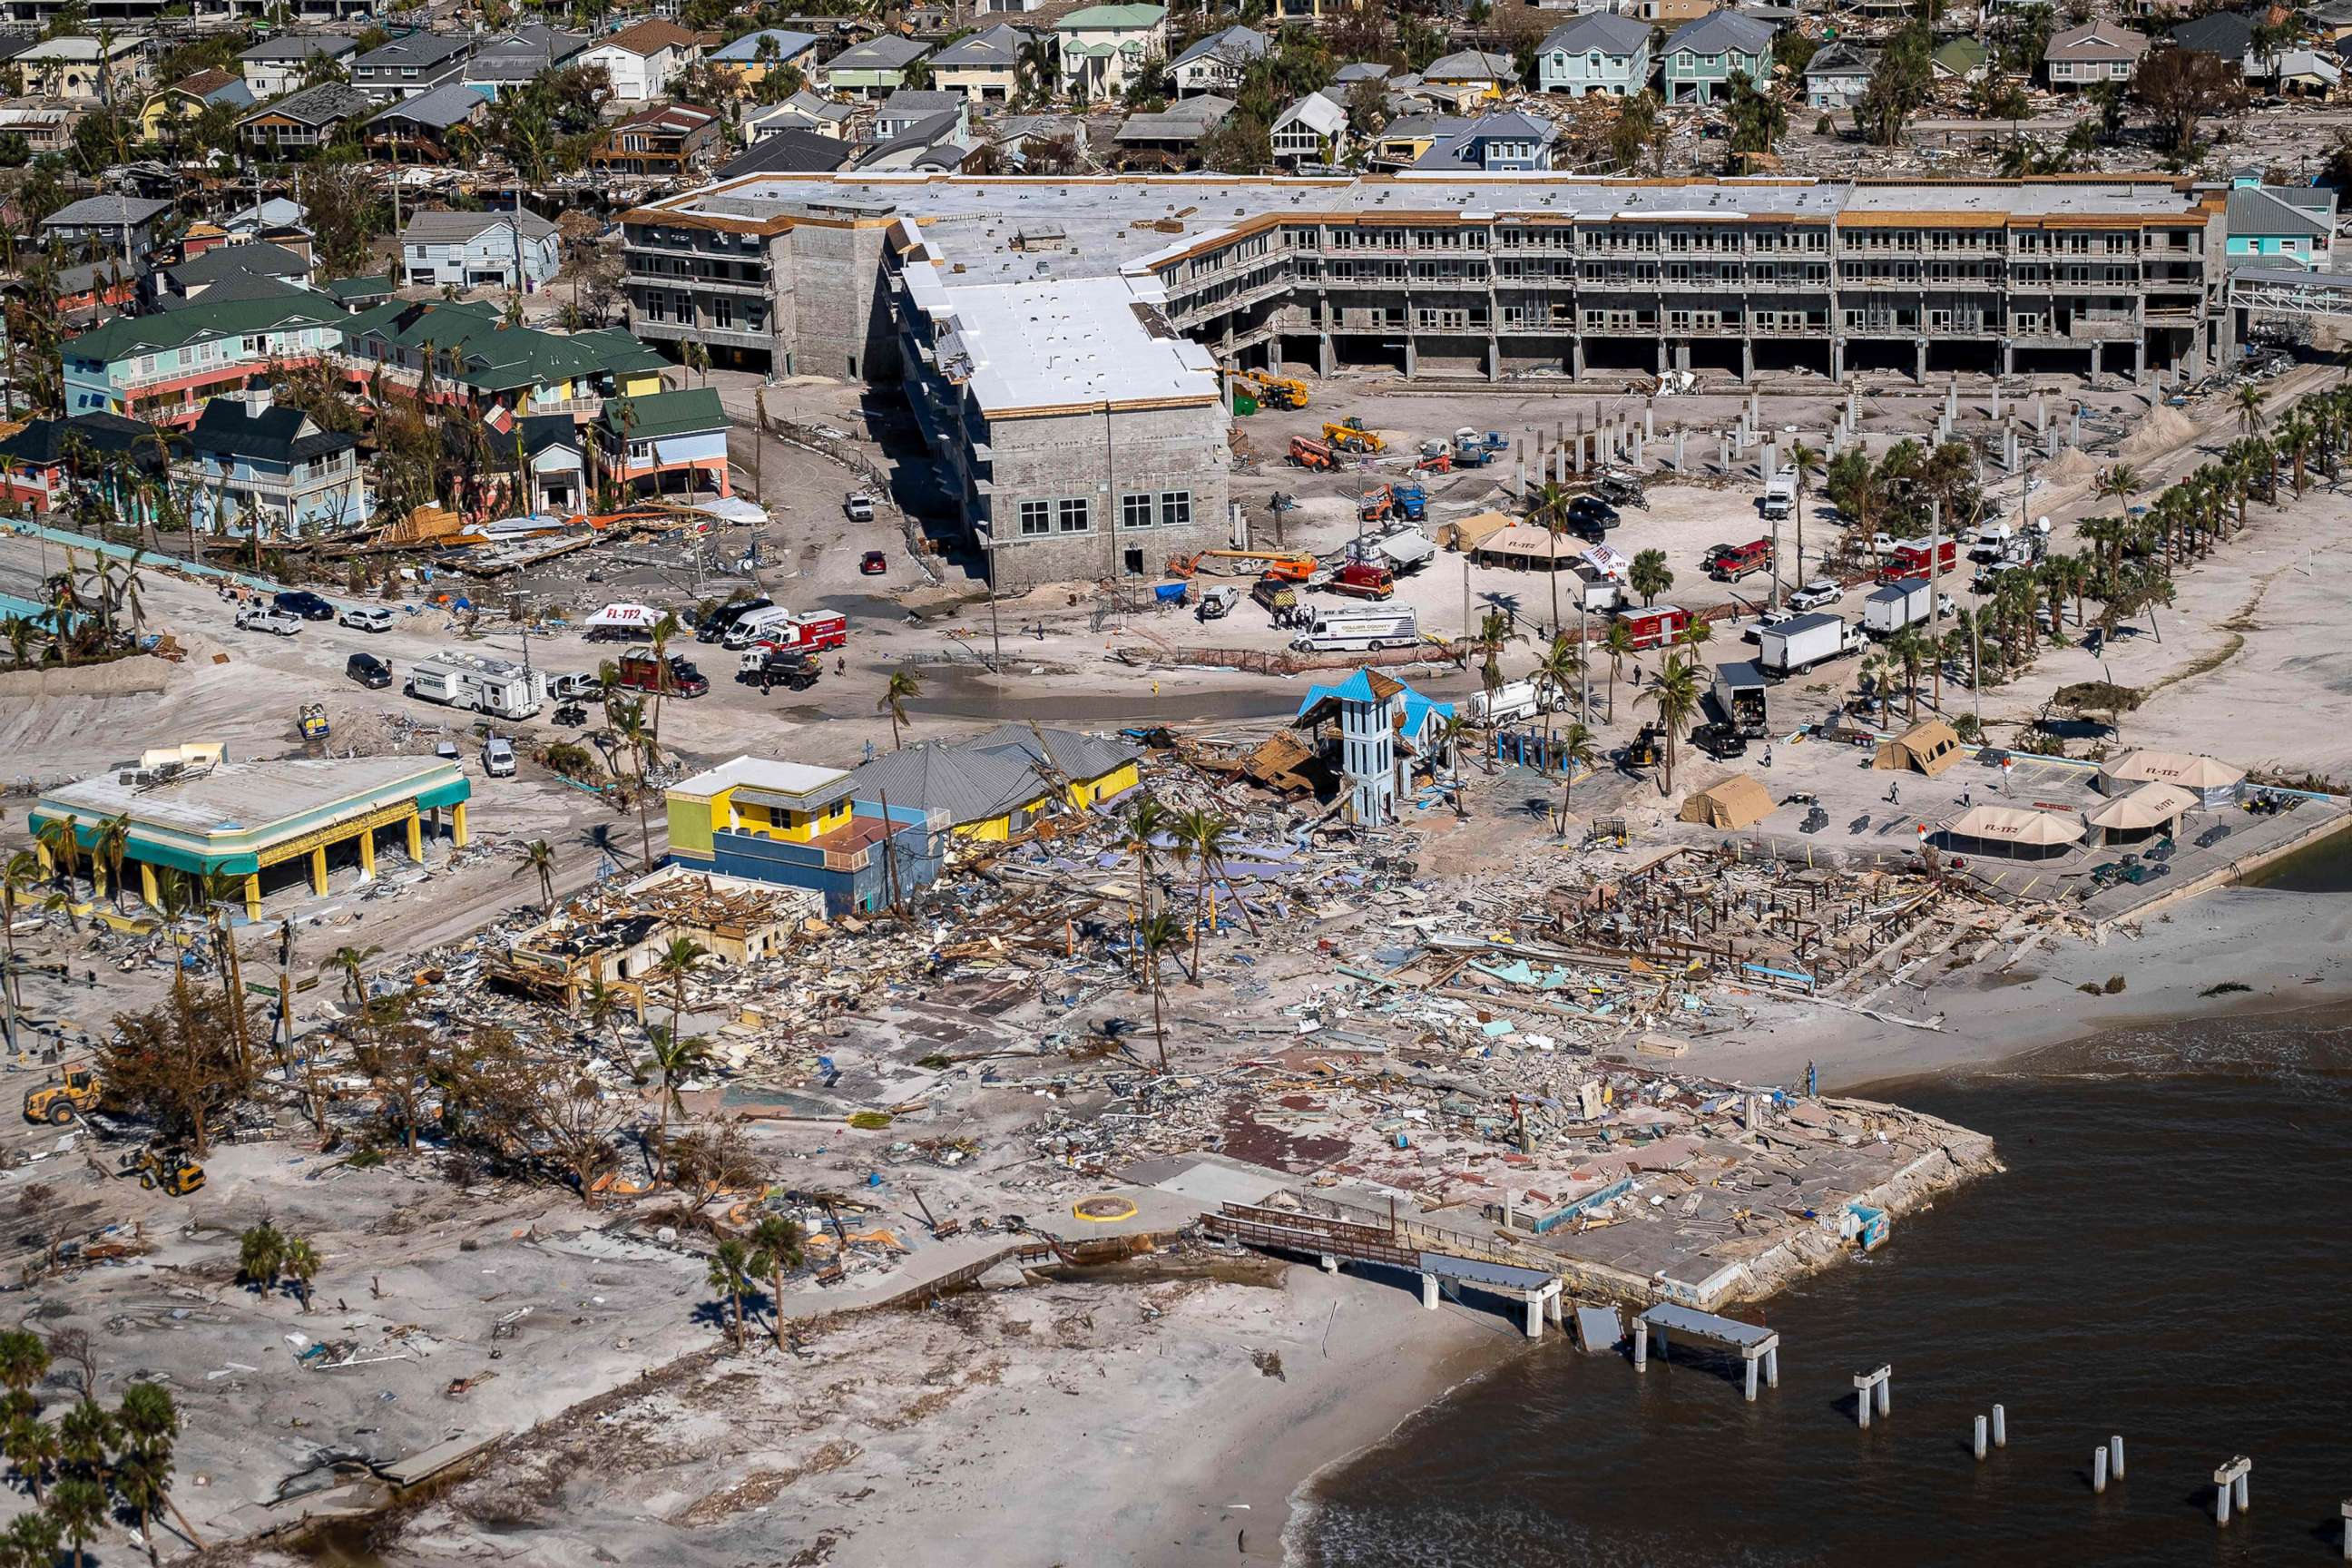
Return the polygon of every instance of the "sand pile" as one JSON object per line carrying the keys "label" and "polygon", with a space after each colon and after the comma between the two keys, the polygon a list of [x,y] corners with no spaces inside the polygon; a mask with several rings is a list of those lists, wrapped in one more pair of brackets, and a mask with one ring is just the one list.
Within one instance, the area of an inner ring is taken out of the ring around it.
{"label": "sand pile", "polygon": [[2138,428],[2121,444],[2120,452],[2125,458],[2137,459],[2159,456],[2193,442],[2199,433],[2194,422],[2180,412],[2168,406],[2158,405],[2139,422]]}
{"label": "sand pile", "polygon": [[2102,467],[2098,461],[2079,448],[2068,447],[2057,458],[2042,465],[2039,471],[2045,482],[2053,486],[2086,486],[2095,481]]}

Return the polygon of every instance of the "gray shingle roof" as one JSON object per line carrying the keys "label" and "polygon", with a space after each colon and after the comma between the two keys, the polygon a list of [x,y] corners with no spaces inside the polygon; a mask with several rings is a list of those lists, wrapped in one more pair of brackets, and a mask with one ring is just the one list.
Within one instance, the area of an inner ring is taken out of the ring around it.
{"label": "gray shingle roof", "polygon": [[259,62],[283,61],[299,64],[319,54],[332,58],[357,50],[357,38],[345,35],[297,33],[263,40],[240,52],[236,58]]}
{"label": "gray shingle roof", "polygon": [[320,127],[371,110],[377,101],[360,89],[341,82],[322,82],[275,101],[241,119],[240,125],[273,116],[281,116],[309,126]]}
{"label": "gray shingle roof", "polygon": [[1045,755],[1053,768],[1072,780],[1086,781],[1099,778],[1142,756],[1142,748],[1123,739],[1060,728],[1040,726],[1034,732],[1028,724],[1007,722],[964,743],[972,749],[994,754],[1017,756],[1026,763],[1036,760],[1040,752],[1039,739],[1042,735]]}
{"label": "gray shingle roof", "polygon": [[42,221],[45,227],[92,225],[142,225],[172,210],[172,202],[124,196],[117,194],[106,194],[80,199],[57,210]]}
{"label": "gray shingle roof", "polygon": [[937,743],[919,743],[861,765],[851,774],[857,798],[875,798],[887,794],[894,808],[912,806],[946,811],[954,826],[962,826],[1002,816],[1047,793],[1047,786],[1024,758]]}
{"label": "gray shingle roof", "polygon": [[514,224],[526,239],[540,239],[559,232],[551,222],[526,209],[519,216],[506,212],[476,212],[426,210],[415,213],[401,234],[404,243],[462,243],[495,226]]}
{"label": "gray shingle roof", "polygon": [[309,277],[312,264],[299,254],[286,247],[265,242],[249,243],[220,246],[167,269],[169,276],[184,286],[218,281],[228,278],[257,275],[284,278]]}
{"label": "gray shingle roof", "polygon": [[1669,54],[1685,50],[1703,55],[1736,52],[1755,56],[1770,52],[1773,30],[1767,25],[1727,11],[1719,10],[1684,25],[1670,37],[1664,49]]}
{"label": "gray shingle roof", "polygon": [[486,112],[488,100],[484,95],[462,84],[449,83],[390,106],[369,121],[370,125],[397,120],[436,130],[447,130]]}
{"label": "gray shingle roof", "polygon": [[848,160],[852,148],[840,139],[797,128],[787,128],[761,138],[744,153],[718,168],[716,178],[730,179],[751,174],[826,173],[839,168]]}
{"label": "gray shingle roof", "polygon": [[1553,30],[1541,43],[1539,52],[1581,53],[1598,50],[1605,54],[1634,55],[1650,41],[1650,26],[1627,16],[1594,11],[1579,16]]}

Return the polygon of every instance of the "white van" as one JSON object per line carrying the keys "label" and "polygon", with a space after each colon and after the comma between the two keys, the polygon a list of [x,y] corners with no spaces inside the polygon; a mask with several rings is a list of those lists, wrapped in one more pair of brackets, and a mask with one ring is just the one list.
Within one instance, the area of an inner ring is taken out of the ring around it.
{"label": "white van", "polygon": [[1414,647],[1420,641],[1416,612],[1411,609],[1336,609],[1317,612],[1309,625],[1290,641],[1291,648],[1303,651],[1381,650],[1385,648]]}
{"label": "white van", "polygon": [[740,617],[727,630],[721,640],[721,646],[728,650],[741,650],[788,625],[793,618],[793,611],[783,606],[770,606]]}

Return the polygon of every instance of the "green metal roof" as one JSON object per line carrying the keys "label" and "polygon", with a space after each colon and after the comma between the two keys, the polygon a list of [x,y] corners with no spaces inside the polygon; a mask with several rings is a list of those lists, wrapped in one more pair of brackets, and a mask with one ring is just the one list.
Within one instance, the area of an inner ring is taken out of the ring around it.
{"label": "green metal roof", "polygon": [[653,439],[726,428],[730,422],[716,391],[704,386],[629,398],[608,399],[599,416],[601,425],[617,435],[623,429],[623,410],[630,412],[628,429],[631,439]]}
{"label": "green metal roof", "polygon": [[322,295],[314,300],[281,298],[228,300],[215,304],[201,300],[182,310],[146,316],[120,318],[67,342],[64,353],[71,359],[110,362],[135,355],[171,350],[218,337],[264,331],[292,324],[343,324],[345,314]]}
{"label": "green metal roof", "polygon": [[[413,302],[394,300],[344,319],[341,323],[347,343],[357,344],[372,334],[404,349],[421,350],[428,342],[443,358],[435,372],[439,378],[493,392],[543,385],[577,377],[657,369],[665,363],[660,355],[621,329],[604,329],[563,334],[524,326],[503,326],[497,308],[478,302]],[[458,359],[455,370],[447,364],[452,353]]]}

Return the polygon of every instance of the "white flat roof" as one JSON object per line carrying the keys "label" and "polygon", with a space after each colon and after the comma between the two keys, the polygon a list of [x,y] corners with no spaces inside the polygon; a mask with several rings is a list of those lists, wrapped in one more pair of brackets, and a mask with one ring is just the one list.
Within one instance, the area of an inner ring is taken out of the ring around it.
{"label": "white flat roof", "polygon": [[1021,410],[1217,397],[1213,359],[1206,349],[1176,333],[1123,278],[1106,277],[1066,279],[1048,283],[947,289],[930,266],[919,263],[908,268],[909,296],[939,321],[941,345],[952,343],[957,363],[940,367],[961,380],[983,413],[993,415]]}
{"label": "white flat roof", "polygon": [[741,756],[673,784],[670,789],[689,795],[713,795],[732,787],[746,786],[788,795],[811,795],[849,779],[846,770],[746,756]]}

